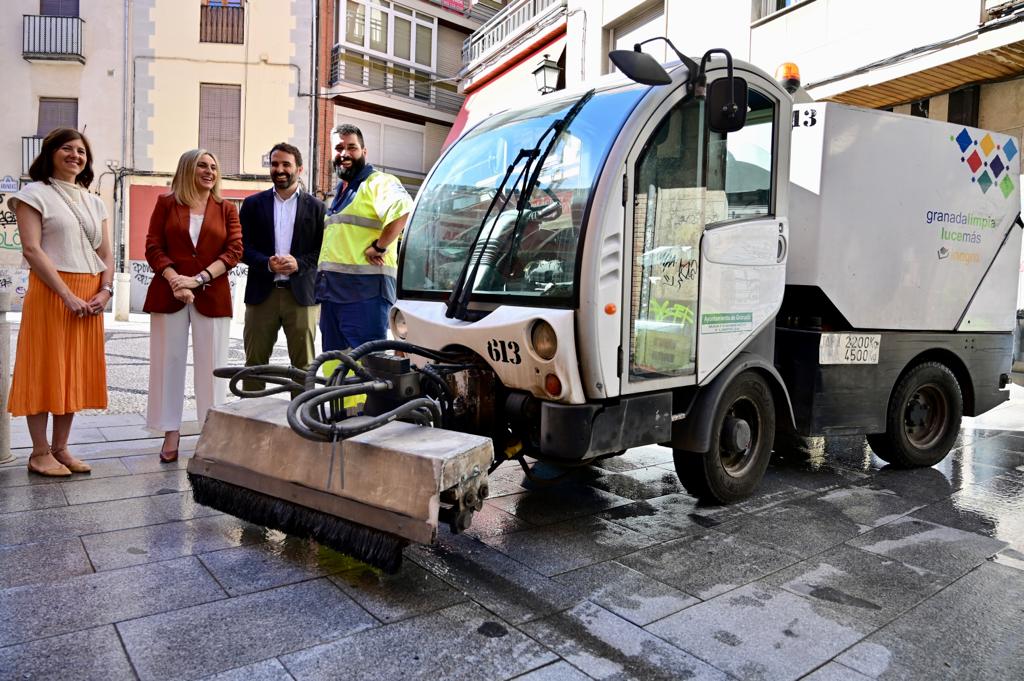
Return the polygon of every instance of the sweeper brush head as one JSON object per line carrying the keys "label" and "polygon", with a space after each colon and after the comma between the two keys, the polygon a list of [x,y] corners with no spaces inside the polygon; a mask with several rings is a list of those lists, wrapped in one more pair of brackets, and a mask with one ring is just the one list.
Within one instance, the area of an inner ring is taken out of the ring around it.
{"label": "sweeper brush head", "polygon": [[294,536],[311,538],[323,545],[379,568],[390,575],[396,573],[401,565],[403,548],[408,544],[407,540],[334,516],[206,476],[189,473],[188,476],[196,502],[255,524],[278,530]]}

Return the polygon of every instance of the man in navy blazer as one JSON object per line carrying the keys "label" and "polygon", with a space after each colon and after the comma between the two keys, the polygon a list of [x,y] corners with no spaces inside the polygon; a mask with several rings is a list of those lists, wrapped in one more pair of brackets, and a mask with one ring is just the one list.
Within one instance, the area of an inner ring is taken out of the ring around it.
{"label": "man in navy blazer", "polygon": [[[323,236],[325,208],[323,203],[299,187],[298,178],[302,171],[302,156],[298,148],[286,143],[279,143],[272,148],[270,158],[274,188],[246,197],[239,212],[244,246],[243,260],[249,267],[244,299],[246,308],[243,338],[247,366],[268,364],[280,329],[284,328],[291,365],[304,370],[315,357],[314,342],[319,310],[314,293],[317,264]],[[245,389],[262,390],[262,382],[246,382]]]}

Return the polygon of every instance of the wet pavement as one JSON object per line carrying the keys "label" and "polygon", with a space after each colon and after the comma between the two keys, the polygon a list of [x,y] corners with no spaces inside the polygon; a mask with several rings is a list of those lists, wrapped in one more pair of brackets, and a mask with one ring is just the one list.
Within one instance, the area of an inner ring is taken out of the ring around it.
{"label": "wet pavement", "polygon": [[[729,507],[702,506],[684,493],[675,476],[670,449],[654,446],[635,449],[545,486],[530,481],[512,464],[492,474],[491,497],[467,534],[443,532],[437,545],[409,547],[401,571],[390,577],[330,550],[214,512],[191,501],[183,458],[171,466],[157,463],[159,440],[148,437],[138,413],[80,416],[75,427],[75,451],[94,466],[94,474],[59,482],[27,475],[23,459],[0,468],[0,679],[528,679],[532,681],[592,679],[1020,679],[1024,671],[1024,431],[986,428],[991,419],[968,422],[952,455],[932,469],[893,471],[872,455],[861,437],[811,441],[803,448],[777,452],[760,491],[751,499]],[[998,414],[1003,427],[1024,422],[1021,404]],[[12,440],[25,445],[24,421],[13,421]],[[187,458],[197,439],[190,435],[182,441]],[[549,477],[558,471],[541,465],[536,472]]]}

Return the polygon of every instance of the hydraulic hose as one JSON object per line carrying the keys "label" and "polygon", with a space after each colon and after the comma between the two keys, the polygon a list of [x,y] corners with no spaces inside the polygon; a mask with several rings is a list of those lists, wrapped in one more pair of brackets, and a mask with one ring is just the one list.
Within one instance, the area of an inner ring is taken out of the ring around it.
{"label": "hydraulic hose", "polygon": [[[216,368],[213,373],[216,377],[228,379],[231,393],[243,398],[265,397],[287,392],[293,395],[287,409],[287,420],[294,432],[306,439],[321,442],[336,441],[375,429],[401,417],[423,425],[441,427],[449,423],[453,409],[454,395],[443,373],[473,368],[477,365],[461,361],[463,356],[428,349],[399,340],[381,340],[364,343],[350,352],[328,351],[317,356],[307,370],[271,365]],[[417,355],[443,364],[427,364],[416,369],[429,387],[432,396],[418,397],[377,415],[350,416],[344,407],[344,397],[391,391],[395,387],[389,378],[376,376],[358,361],[369,353],[390,350]],[[326,378],[319,375],[322,364],[336,360],[343,366]],[[245,381],[259,381],[273,386],[258,390],[247,390],[241,385]]]}

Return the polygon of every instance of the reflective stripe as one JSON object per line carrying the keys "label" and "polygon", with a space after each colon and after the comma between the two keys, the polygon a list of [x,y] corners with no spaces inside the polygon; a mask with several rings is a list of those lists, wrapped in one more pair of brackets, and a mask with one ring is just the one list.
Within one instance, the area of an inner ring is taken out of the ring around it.
{"label": "reflective stripe", "polygon": [[379,220],[341,212],[327,217],[325,220],[325,226],[336,224],[349,224],[357,226],[380,230],[384,225]]}
{"label": "reflective stripe", "polygon": [[386,275],[397,279],[397,267],[383,266],[378,266],[367,264],[347,264],[325,261],[320,263],[317,270],[347,274],[361,274]]}

